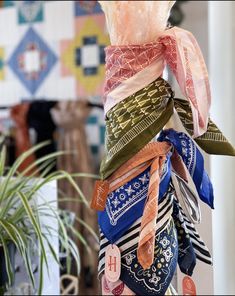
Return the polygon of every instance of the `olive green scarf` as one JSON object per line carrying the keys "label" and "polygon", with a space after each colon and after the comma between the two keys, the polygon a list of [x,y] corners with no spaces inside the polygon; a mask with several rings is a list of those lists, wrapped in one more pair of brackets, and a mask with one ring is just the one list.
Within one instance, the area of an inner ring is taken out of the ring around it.
{"label": "olive green scarf", "polygon": [[[209,119],[208,127],[206,132],[200,137],[194,139],[199,146],[206,152],[210,154],[235,156],[235,151],[234,147],[230,144],[223,134],[211,119]],[[174,106],[185,128],[190,135],[194,134],[193,133],[193,127],[192,114],[189,102],[182,99],[174,98]]]}
{"label": "olive green scarf", "polygon": [[[163,78],[158,79],[139,91],[119,103],[108,112],[106,118],[106,155],[102,161],[100,171],[102,180],[109,176],[124,163],[137,153],[157,135],[163,128],[173,114],[175,108],[185,128],[191,136],[193,132],[193,126],[192,113],[189,102],[185,100],[174,98],[174,94],[169,84]],[[206,133],[195,139],[198,145],[205,151],[210,154],[218,154],[235,156],[235,150],[222,133],[213,122],[209,119],[208,129]]]}
{"label": "olive green scarf", "polygon": [[119,103],[107,113],[106,120],[106,155],[101,164],[101,170],[100,170],[102,179],[106,179],[110,175],[119,167],[138,152],[159,133],[170,118],[173,113],[173,93],[168,83],[164,79],[159,78],[143,89],[130,96]]}

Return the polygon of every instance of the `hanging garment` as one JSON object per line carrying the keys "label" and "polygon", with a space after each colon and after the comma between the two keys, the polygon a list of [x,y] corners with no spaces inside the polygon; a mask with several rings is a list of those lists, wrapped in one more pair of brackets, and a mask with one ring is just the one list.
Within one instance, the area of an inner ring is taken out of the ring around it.
{"label": "hanging garment", "polygon": [[[121,251],[122,257],[122,265],[121,280],[133,291],[138,295],[150,295],[163,294],[170,284],[178,260],[177,247],[177,243],[174,243],[176,238],[176,233],[174,229],[174,224],[172,220],[174,193],[172,186],[170,186],[168,191],[163,199],[159,203],[158,217],[156,223],[157,227],[156,228],[154,260],[151,268],[144,271],[142,266],[137,261],[137,253],[139,237],[139,233],[141,229],[141,219],[138,219],[124,235],[115,243]],[[99,274],[102,275],[104,268],[104,258],[106,249],[110,242],[105,237],[101,230],[101,238],[99,260]],[[159,277],[159,281],[155,281],[155,275],[157,274],[157,270],[163,275]],[[169,246],[174,245],[174,248],[170,251]],[[158,244],[163,238],[162,246]],[[150,280],[150,273],[154,280]],[[130,273],[133,276],[126,276]]]}
{"label": "hanging garment", "polygon": [[[62,169],[69,173],[93,173],[92,163],[89,148],[86,141],[85,122],[90,111],[90,109],[85,101],[68,101],[58,103],[51,111],[52,117],[58,128],[58,149],[68,153],[58,158],[58,169]],[[81,256],[81,276],[79,282],[80,286],[79,293],[86,295],[95,295],[97,292],[97,285],[95,285],[97,269],[97,257],[98,245],[88,230],[80,223],[76,222],[75,225],[76,229],[84,236],[91,250],[91,254],[88,254],[83,244],[77,239],[76,240]],[[97,219],[96,214],[92,211],[83,203],[77,199],[77,194],[72,186],[65,181],[61,181],[59,185],[60,190],[68,197],[72,199],[76,197],[75,201],[60,202],[61,207],[74,213],[76,217],[82,220],[94,230],[97,230]],[[75,179],[77,183],[89,203],[92,196],[92,194],[94,183],[93,179],[85,176],[81,177],[76,177]]]}
{"label": "hanging garment", "polygon": [[148,268],[152,264],[154,253],[154,237],[156,230],[156,220],[158,212],[158,208],[159,188],[161,177],[164,171],[164,165],[167,159],[167,155],[170,151],[171,146],[166,143],[161,143],[158,142],[154,143],[150,143],[143,149],[119,169],[115,173],[113,179],[119,178],[128,173],[130,175],[131,170],[146,162],[151,160],[150,176],[149,179],[148,192],[143,214],[141,225],[140,237],[138,249],[138,259],[141,264],[144,268]]}
{"label": "hanging garment", "polygon": [[[172,186],[170,186],[164,198],[159,202],[158,209],[158,215],[156,223],[156,235],[158,235],[163,231],[164,231],[169,223],[171,216],[173,212],[173,208],[174,192]],[[131,226],[122,236],[122,237],[115,242],[119,249],[121,250],[122,254],[126,254],[131,247],[138,245],[139,238],[139,234],[141,227],[141,218],[138,218]],[[99,272],[100,276],[104,270],[105,264],[105,252],[107,247],[110,243],[100,229],[100,241],[99,264],[98,268]]]}
{"label": "hanging garment", "polygon": [[201,223],[201,213],[200,209],[199,198],[196,187],[191,178],[191,176],[187,176],[188,178],[188,182],[187,182],[179,176],[179,175],[172,171],[171,177],[172,183],[174,187],[176,193],[177,199],[182,207],[187,217],[192,223],[197,224]]}
{"label": "hanging garment", "polygon": [[[57,103],[56,101],[35,101],[30,104],[29,109],[27,115],[27,121],[29,128],[33,128],[36,133],[36,144],[49,140],[51,142],[45,146],[35,152],[36,157],[39,158],[47,155],[56,151],[56,144],[54,138],[54,134],[56,126],[52,119],[50,111]],[[51,171],[55,170],[56,166],[51,170]]]}
{"label": "hanging garment", "polygon": [[189,221],[184,212],[177,199],[175,197],[174,202],[174,209],[172,214],[175,224],[177,230],[179,249],[179,256],[178,260],[179,266],[182,272],[191,276],[196,265],[196,259],[197,259],[207,264],[212,265],[212,258],[209,251],[196,229],[193,223]]}
{"label": "hanging garment", "polygon": [[[209,119],[207,130],[204,134],[199,137],[195,138],[196,143],[206,152],[210,154],[224,155],[228,155],[235,156],[235,149],[228,141],[219,129],[211,119]],[[188,101],[178,98],[174,98],[174,106],[185,128],[190,135],[193,135],[193,129],[192,112]]]}
{"label": "hanging garment", "polygon": [[[125,173],[128,174],[128,180],[133,174],[133,170],[131,176],[130,174],[131,170],[128,164],[120,168],[124,176],[115,179],[113,176],[113,183],[110,184],[110,188],[114,182],[118,180],[118,188],[112,191],[107,197],[105,209],[98,212],[98,219],[99,225],[106,237],[113,243],[120,238],[123,234],[137,219],[143,215],[144,208],[148,198],[151,167],[152,167],[151,163],[147,162],[148,168],[145,169],[145,165],[141,167],[136,171],[146,169],[138,175],[126,182]],[[169,188],[171,172],[170,163],[170,154],[169,152],[165,162],[164,163],[160,179],[159,192],[158,200],[161,201]],[[154,157],[158,155],[157,147],[160,147],[159,143],[153,143],[148,145],[151,148],[155,147]],[[140,162],[142,150],[135,158]],[[144,153],[151,155],[149,150],[146,146]],[[119,170],[115,174],[117,177]],[[142,160],[144,163],[144,158]]]}
{"label": "hanging garment", "polygon": [[167,141],[171,143],[178,153],[182,158],[193,180],[199,194],[200,198],[212,208],[214,208],[214,201],[213,188],[210,180],[204,168],[204,160],[202,155],[193,140],[184,133],[180,132],[180,133],[172,129],[167,130],[163,130],[158,138],[158,141]]}
{"label": "hanging garment", "polygon": [[128,287],[138,295],[164,295],[168,288],[171,282],[177,266],[178,250],[178,245],[176,232],[173,221],[171,220],[164,231],[160,235],[156,236],[155,241],[154,260],[152,265],[146,270],[139,263],[137,257],[137,247],[131,248],[126,255],[122,257],[122,270],[120,278]]}
{"label": "hanging garment", "polygon": [[[192,134],[194,132],[188,128],[193,127],[192,114],[189,102],[174,98],[174,93],[168,83],[160,77],[157,80],[149,84],[148,86],[129,96],[112,108],[106,115],[106,154],[101,164],[100,172],[102,179],[106,179],[117,169],[140,150],[159,133],[169,120],[173,113],[175,108],[181,120],[188,132]],[[194,139],[205,151],[212,154],[235,155],[235,151],[231,144],[226,139],[223,135],[214,125],[209,119],[208,129],[204,135]],[[188,114],[186,118],[185,114]]]}
{"label": "hanging garment", "polygon": [[148,86],[124,100],[107,113],[106,118],[106,140],[107,154],[102,162],[100,171],[102,179],[105,179],[109,176],[124,163],[139,151],[159,133],[171,116],[173,112],[173,93],[168,83],[162,79],[159,78]]}
{"label": "hanging garment", "polygon": [[[10,115],[15,125],[14,134],[16,149],[15,148],[16,156],[15,154],[16,159],[18,157],[31,148],[31,143],[30,139],[29,128],[27,120],[27,118],[30,106],[29,103],[24,103],[13,106],[10,111]],[[18,170],[21,172],[25,171],[28,167],[34,163],[36,159],[36,155],[32,154],[30,156],[25,159],[23,163],[19,166]],[[36,169],[32,169],[27,171],[28,172],[24,175],[31,175],[35,170]]]}
{"label": "hanging garment", "polygon": [[164,31],[157,41],[145,44],[137,45],[124,45],[108,46],[106,49],[106,78],[104,98],[104,105],[105,113],[122,100],[144,87],[162,75],[166,63],[169,65],[178,82],[182,92],[190,102],[193,116],[193,121],[194,137],[198,137],[206,131],[208,122],[209,111],[211,100],[208,75],[205,63],[199,47],[196,40],[190,32],[176,27]]}

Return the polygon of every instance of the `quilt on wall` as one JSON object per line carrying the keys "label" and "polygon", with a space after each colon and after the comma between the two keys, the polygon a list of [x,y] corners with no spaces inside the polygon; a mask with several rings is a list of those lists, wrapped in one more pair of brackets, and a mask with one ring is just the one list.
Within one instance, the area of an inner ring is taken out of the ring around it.
{"label": "quilt on wall", "polygon": [[[109,44],[109,40],[105,25],[105,17],[97,1],[0,1],[0,106],[12,105],[24,100],[49,99],[62,100],[86,98],[101,103],[101,94],[104,80],[105,62],[104,47]],[[102,156],[104,143],[104,122],[102,110],[93,109],[88,119],[86,128],[89,143],[96,160]]]}
{"label": "quilt on wall", "polygon": [[105,64],[104,47],[110,42],[105,26],[105,18],[97,1],[0,1],[0,105],[10,105],[23,100],[42,99],[72,99],[94,97],[99,101],[104,81]]}

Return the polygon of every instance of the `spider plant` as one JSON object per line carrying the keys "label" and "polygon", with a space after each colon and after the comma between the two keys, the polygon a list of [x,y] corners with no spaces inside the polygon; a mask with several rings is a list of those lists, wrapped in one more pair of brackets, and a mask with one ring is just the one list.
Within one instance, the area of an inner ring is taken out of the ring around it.
{"label": "spider plant", "polygon": [[[74,229],[68,219],[64,219],[63,210],[58,209],[55,204],[46,200],[46,197],[40,196],[42,201],[38,204],[35,197],[41,194],[40,191],[43,186],[54,181],[65,179],[73,186],[76,191],[80,201],[88,205],[85,197],[75,182],[74,177],[96,177],[88,174],[77,174],[71,175],[62,170],[51,172],[51,168],[54,167],[57,157],[63,154],[63,152],[56,152],[36,160],[34,164],[29,165],[22,173],[18,171],[22,163],[32,154],[48,143],[42,143],[23,153],[14,163],[10,168],[6,168],[6,148],[3,147],[0,154],[0,245],[3,249],[8,280],[8,286],[12,285],[14,277],[13,267],[11,263],[8,245],[13,243],[16,249],[22,257],[30,280],[35,288],[35,280],[32,268],[30,250],[33,243],[39,259],[39,277],[38,294],[41,295],[43,286],[44,266],[47,266],[48,275],[50,276],[46,251],[47,249],[59,265],[59,259],[51,242],[50,237],[57,236],[63,249],[69,257],[73,256],[79,270],[79,255],[78,250],[72,238],[70,237],[69,232],[76,236],[86,246],[89,253],[89,248],[85,240],[79,232]],[[42,217],[52,218],[56,220],[58,227],[54,228],[41,223]],[[97,239],[96,235],[90,227],[80,220],[80,221],[94,236]],[[79,217],[75,219],[79,222]]]}

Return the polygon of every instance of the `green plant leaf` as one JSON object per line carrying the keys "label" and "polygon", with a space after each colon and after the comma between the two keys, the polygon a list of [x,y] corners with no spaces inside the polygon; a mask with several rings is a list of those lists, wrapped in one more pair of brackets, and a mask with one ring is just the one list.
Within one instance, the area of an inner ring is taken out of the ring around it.
{"label": "green plant leaf", "polygon": [[38,295],[42,295],[43,283],[43,266],[44,264],[43,255],[44,254],[40,253],[40,258],[39,273],[39,284]]}
{"label": "green plant leaf", "polygon": [[0,238],[2,246],[4,251],[4,255],[6,267],[7,275],[9,280],[9,284],[10,286],[13,282],[13,273],[11,264],[10,259],[9,250],[8,252],[7,244],[3,236],[0,233]]}
{"label": "green plant leaf", "polygon": [[6,157],[6,146],[4,145],[1,150],[0,155],[0,177],[2,177],[4,173],[5,169]]}
{"label": "green plant leaf", "polygon": [[49,141],[38,144],[27,151],[25,152],[20,156],[19,156],[9,170],[5,179],[1,185],[0,188],[0,205],[2,200],[5,196],[5,192],[7,188],[7,186],[10,180],[15,174],[20,166],[27,158],[38,150],[47,145],[51,142]]}
{"label": "green plant leaf", "polygon": [[48,268],[47,262],[47,258],[45,248],[43,241],[43,238],[42,233],[40,228],[40,224],[37,221],[34,216],[34,214],[26,197],[24,193],[22,192],[18,192],[18,194],[22,202],[30,220],[37,236],[40,244],[41,252],[43,256],[43,260],[44,259],[47,266]]}

